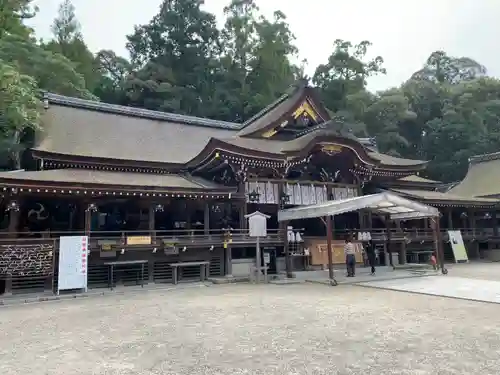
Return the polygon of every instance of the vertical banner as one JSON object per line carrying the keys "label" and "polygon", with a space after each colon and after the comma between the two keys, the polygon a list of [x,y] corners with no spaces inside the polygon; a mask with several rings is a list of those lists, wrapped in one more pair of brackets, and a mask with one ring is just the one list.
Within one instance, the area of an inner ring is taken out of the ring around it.
{"label": "vertical banner", "polygon": [[449,229],[448,234],[450,242],[456,263],[461,263],[468,262],[468,257],[461,233],[461,231],[450,231]]}
{"label": "vertical banner", "polygon": [[60,238],[59,247],[58,288],[58,295],[60,290],[84,289],[87,292],[88,250],[88,236],[65,236]]}

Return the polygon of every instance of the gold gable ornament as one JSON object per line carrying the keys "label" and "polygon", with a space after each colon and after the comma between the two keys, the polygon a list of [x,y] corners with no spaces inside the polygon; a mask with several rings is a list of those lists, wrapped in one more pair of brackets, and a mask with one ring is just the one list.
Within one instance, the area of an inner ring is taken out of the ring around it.
{"label": "gold gable ornament", "polygon": [[305,113],[307,113],[312,120],[316,122],[318,121],[318,115],[311,106],[308,101],[304,101],[293,113],[293,118],[296,119],[298,118]]}
{"label": "gold gable ornament", "polygon": [[342,152],[343,148],[342,146],[334,144],[323,144],[321,150],[323,152],[330,155],[336,154]]}

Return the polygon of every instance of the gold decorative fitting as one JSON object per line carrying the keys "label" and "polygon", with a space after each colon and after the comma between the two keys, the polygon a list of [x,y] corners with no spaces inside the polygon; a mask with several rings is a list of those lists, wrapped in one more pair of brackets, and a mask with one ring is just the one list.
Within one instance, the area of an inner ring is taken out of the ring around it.
{"label": "gold decorative fitting", "polygon": [[327,153],[338,153],[342,151],[343,149],[343,147],[339,145],[335,144],[323,144],[321,148],[321,151]]}
{"label": "gold decorative fitting", "polygon": [[263,133],[262,136],[265,138],[269,138],[276,134],[277,132],[277,130],[276,129],[272,129],[268,131]]}

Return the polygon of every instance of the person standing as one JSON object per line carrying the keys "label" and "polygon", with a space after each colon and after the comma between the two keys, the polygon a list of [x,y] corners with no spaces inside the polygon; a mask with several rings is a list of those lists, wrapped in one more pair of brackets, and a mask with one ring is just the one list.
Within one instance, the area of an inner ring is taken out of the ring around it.
{"label": "person standing", "polygon": [[345,247],[344,245],[344,250],[346,258],[347,276],[350,277],[354,277],[355,275],[355,266],[356,262],[355,255],[355,248],[353,243],[352,242],[352,238],[349,236],[346,240]]}
{"label": "person standing", "polygon": [[366,252],[369,265],[371,268],[371,276],[375,275],[375,262],[376,260],[375,247],[371,239],[367,243],[365,250]]}

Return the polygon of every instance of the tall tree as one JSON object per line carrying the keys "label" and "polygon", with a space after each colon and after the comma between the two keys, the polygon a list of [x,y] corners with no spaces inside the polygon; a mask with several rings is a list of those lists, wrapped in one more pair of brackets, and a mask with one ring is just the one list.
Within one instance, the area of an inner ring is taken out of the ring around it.
{"label": "tall tree", "polygon": [[275,12],[271,21],[260,14],[258,8],[253,0],[233,0],[225,9],[226,21],[222,33],[222,55],[221,60],[223,72],[222,92],[233,111],[229,115],[232,121],[244,121],[280,96],[293,82],[298,69],[290,61],[290,57],[298,51],[293,44],[294,37],[286,20],[286,16],[280,11]]}
{"label": "tall tree", "polygon": [[224,8],[224,12],[226,19],[224,27],[221,33],[222,53],[221,60],[223,76],[219,85],[219,92],[228,109],[225,115],[228,119],[232,119],[235,121],[244,121],[248,116],[251,111],[248,100],[251,96],[251,92],[247,78],[252,69],[251,63],[253,58],[257,42],[256,26],[256,22],[258,15],[258,8],[253,0],[232,0],[230,4]]}
{"label": "tall tree", "polygon": [[371,43],[365,40],[355,46],[350,42],[338,39],[334,43],[334,49],[326,64],[322,64],[317,67],[313,77],[313,81],[319,88],[326,106],[331,110],[335,112],[346,108],[347,104],[346,100],[347,96],[355,93],[365,88],[367,78],[377,74],[385,74],[386,72],[382,65],[384,60],[379,56],[366,62],[366,55]]}
{"label": "tall tree", "polygon": [[160,7],[159,13],[146,25],[136,26],[134,33],[128,36],[127,47],[131,55],[132,63],[140,68],[131,81],[134,94],[131,98],[131,104],[153,109],[171,111],[201,116],[210,116],[213,108],[212,98],[215,87],[213,73],[216,68],[215,59],[218,52],[218,32],[214,15],[202,10],[203,0],[164,0]]}
{"label": "tall tree", "polygon": [[455,84],[465,80],[470,80],[486,75],[486,68],[471,58],[465,57],[450,57],[443,51],[435,51],[430,55],[422,69],[414,73],[411,78],[415,80],[426,80],[435,82]]}
{"label": "tall tree", "polygon": [[70,0],[64,0],[59,7],[58,14],[53,23],[51,28],[53,35],[53,39],[45,45],[46,49],[53,52],[58,53],[64,56],[74,64],[75,70],[83,76],[86,88],[93,91],[99,79],[98,66],[96,60],[84,41],[81,32],[81,28],[75,13],[75,8]]}
{"label": "tall tree", "polygon": [[256,26],[257,40],[252,67],[248,79],[254,99],[252,111],[255,112],[261,109],[282,95],[286,90],[297,78],[298,68],[291,63],[290,58],[295,55],[298,51],[293,43],[295,38],[288,25],[285,14],[279,11],[273,13],[273,19],[269,20],[262,16]]}

